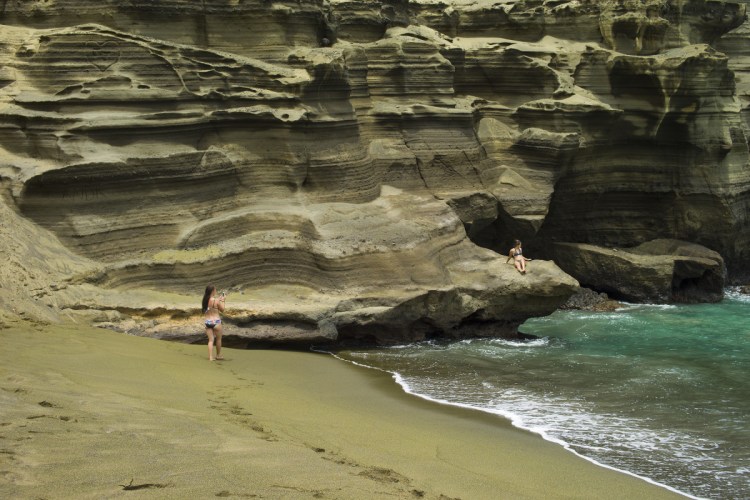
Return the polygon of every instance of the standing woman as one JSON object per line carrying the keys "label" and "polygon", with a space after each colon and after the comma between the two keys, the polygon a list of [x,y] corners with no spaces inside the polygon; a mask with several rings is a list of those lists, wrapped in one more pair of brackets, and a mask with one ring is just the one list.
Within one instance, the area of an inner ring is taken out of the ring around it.
{"label": "standing woman", "polygon": [[[221,360],[225,359],[221,356],[222,340],[222,327],[219,313],[224,311],[225,307],[225,295],[222,293],[217,299],[216,294],[216,287],[210,284],[206,287],[202,302],[202,309],[204,314],[206,334],[208,337],[208,346],[209,360]],[[214,357],[214,341],[216,341],[216,357]]]}
{"label": "standing woman", "polygon": [[533,259],[528,259],[523,256],[522,245],[520,240],[515,240],[515,246],[510,249],[508,258],[506,261],[506,263],[513,259],[515,268],[522,274],[526,274],[526,267],[525,265],[526,261],[530,261]]}

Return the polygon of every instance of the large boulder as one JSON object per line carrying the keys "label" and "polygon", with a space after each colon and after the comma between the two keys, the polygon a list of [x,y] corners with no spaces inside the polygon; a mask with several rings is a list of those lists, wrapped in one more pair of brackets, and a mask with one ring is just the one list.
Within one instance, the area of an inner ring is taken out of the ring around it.
{"label": "large boulder", "polygon": [[607,294],[615,298],[632,302],[662,303],[681,302],[716,302],[722,299],[726,276],[724,261],[718,253],[699,245],[675,240],[659,239],[631,248],[607,248],[595,245],[576,243],[558,243],[554,245],[555,262],[564,270],[579,280],[582,285]]}

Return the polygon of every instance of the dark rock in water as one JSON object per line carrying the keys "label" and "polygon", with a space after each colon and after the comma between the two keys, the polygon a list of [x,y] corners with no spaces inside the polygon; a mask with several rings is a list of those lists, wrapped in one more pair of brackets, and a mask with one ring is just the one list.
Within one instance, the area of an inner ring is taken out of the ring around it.
{"label": "dark rock in water", "polygon": [[576,278],[582,285],[626,301],[658,303],[683,302],[715,302],[722,299],[726,278],[726,271],[723,260],[718,253],[699,245],[675,240],[660,239],[648,242],[633,248],[606,248],[594,245],[571,243],[559,243],[554,246],[555,260],[561,268]]}
{"label": "dark rock in water", "polygon": [[561,310],[575,310],[598,311],[612,311],[622,306],[620,302],[610,299],[606,293],[602,292],[597,292],[589,288],[581,287],[576,293],[569,298],[567,302],[560,307]]}

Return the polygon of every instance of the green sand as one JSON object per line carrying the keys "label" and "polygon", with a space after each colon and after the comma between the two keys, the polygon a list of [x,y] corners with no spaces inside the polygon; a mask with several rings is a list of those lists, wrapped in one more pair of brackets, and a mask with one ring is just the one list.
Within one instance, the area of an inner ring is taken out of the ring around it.
{"label": "green sand", "polygon": [[82,327],[36,327],[20,323],[0,332],[0,497],[5,498],[356,498],[662,498],[679,496],[635,478],[590,463],[537,436],[516,429],[500,417],[439,405],[404,394],[387,374],[351,366],[325,355],[280,351],[225,350],[225,362],[208,362],[205,347],[164,342]]}

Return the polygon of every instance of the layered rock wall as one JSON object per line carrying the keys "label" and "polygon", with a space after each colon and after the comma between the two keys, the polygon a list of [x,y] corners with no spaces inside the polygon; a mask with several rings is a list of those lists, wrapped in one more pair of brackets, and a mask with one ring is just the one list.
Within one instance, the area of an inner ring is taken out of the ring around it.
{"label": "layered rock wall", "polygon": [[[190,314],[186,299],[211,280],[246,295],[234,316],[239,335],[263,321],[322,332],[324,338],[406,336],[461,335],[486,330],[489,323],[507,331],[530,315],[547,314],[568,297],[576,283],[551,264],[539,263],[539,274],[520,277],[488,248],[504,254],[514,238],[522,238],[530,252],[544,258],[553,241],[627,247],[662,237],[697,242],[721,253],[735,277],[747,272],[749,182],[746,114],[734,70],[743,68],[722,52],[722,37],[745,22],[745,6],[734,3],[697,1],[586,2],[382,1],[113,1],[7,1],[0,9],[0,170],[10,208],[57,238],[61,247],[88,262],[72,272],[56,304],[111,324],[124,321],[122,315],[166,323]],[[733,50],[741,53],[742,39],[733,39]]]}

